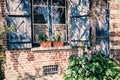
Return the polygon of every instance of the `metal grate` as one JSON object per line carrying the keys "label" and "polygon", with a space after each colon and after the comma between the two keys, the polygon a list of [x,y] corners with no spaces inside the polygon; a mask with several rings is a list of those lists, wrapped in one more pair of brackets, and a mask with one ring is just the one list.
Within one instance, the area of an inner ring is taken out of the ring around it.
{"label": "metal grate", "polygon": [[48,66],[43,66],[43,75],[53,74],[57,74],[58,72],[58,65],[50,65]]}

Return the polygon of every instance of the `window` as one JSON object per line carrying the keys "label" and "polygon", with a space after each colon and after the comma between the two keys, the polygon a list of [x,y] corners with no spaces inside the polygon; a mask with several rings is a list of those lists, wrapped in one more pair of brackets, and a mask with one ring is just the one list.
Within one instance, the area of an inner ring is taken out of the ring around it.
{"label": "window", "polygon": [[66,4],[66,0],[33,0],[32,3],[32,18],[33,22],[32,20],[33,24],[33,43],[39,43],[39,39],[38,36],[43,34],[44,33],[48,35],[50,37],[54,37],[52,36],[57,35],[55,34],[59,32],[61,33],[63,38],[65,39],[63,40],[67,40],[67,26],[66,24],[67,20],[67,16],[66,12],[67,14],[66,8],[67,8]]}

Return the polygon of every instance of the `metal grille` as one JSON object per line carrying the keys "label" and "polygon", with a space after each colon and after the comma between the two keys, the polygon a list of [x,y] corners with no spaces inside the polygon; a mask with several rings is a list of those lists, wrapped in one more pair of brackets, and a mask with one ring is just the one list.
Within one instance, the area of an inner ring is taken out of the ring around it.
{"label": "metal grille", "polygon": [[57,74],[58,72],[58,65],[50,65],[48,66],[43,66],[43,75],[53,74]]}

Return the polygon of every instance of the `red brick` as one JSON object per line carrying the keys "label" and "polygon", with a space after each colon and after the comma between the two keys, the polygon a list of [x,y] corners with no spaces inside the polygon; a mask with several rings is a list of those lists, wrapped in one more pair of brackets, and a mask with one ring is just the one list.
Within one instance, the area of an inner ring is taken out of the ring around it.
{"label": "red brick", "polygon": [[111,13],[110,16],[111,19],[120,19],[120,17],[119,13]]}
{"label": "red brick", "polygon": [[111,40],[111,44],[114,46],[115,45],[120,45],[120,41],[118,40],[113,41],[115,40]]}
{"label": "red brick", "polygon": [[118,4],[112,4],[111,7],[111,9],[119,10],[120,9],[120,5]]}
{"label": "red brick", "polygon": [[120,37],[120,32],[111,32],[110,35],[112,37]]}
{"label": "red brick", "polygon": [[[13,64],[11,65],[7,65],[6,72],[10,72],[9,73],[5,73],[6,75],[10,75],[10,76],[12,75],[14,77],[11,73],[12,73],[16,72],[15,74],[17,74],[17,72],[16,71],[17,71],[21,74],[25,73],[26,72],[30,73],[28,74],[33,74],[33,72],[36,77],[38,75],[34,73],[37,73],[38,69],[36,72],[36,68],[39,68],[39,75],[42,75],[42,67],[44,66],[51,65],[55,65],[57,64],[61,70],[60,69],[58,73],[63,73],[63,71],[67,68],[64,66],[67,66],[69,61],[68,60],[69,56],[73,53],[72,52],[71,50],[62,50],[46,51],[42,51],[35,53],[28,51],[17,50],[13,50],[9,52],[11,53],[9,54],[6,53],[6,56],[10,57],[10,59],[12,60],[6,59],[10,61],[8,62]],[[13,67],[13,70],[11,70],[7,69],[11,66]],[[52,53],[53,52],[55,53]]]}

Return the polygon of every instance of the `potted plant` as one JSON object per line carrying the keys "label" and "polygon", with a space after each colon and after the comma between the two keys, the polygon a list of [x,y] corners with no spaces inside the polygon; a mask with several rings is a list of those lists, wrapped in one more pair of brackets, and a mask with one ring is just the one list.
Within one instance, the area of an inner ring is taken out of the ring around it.
{"label": "potted plant", "polygon": [[54,41],[53,42],[53,47],[59,47],[63,46],[64,43],[63,40],[61,33],[59,33],[53,37]]}
{"label": "potted plant", "polygon": [[45,34],[40,34],[39,36],[40,46],[43,47],[51,47],[52,45],[52,43],[49,39],[48,41],[48,36],[44,33]]}

